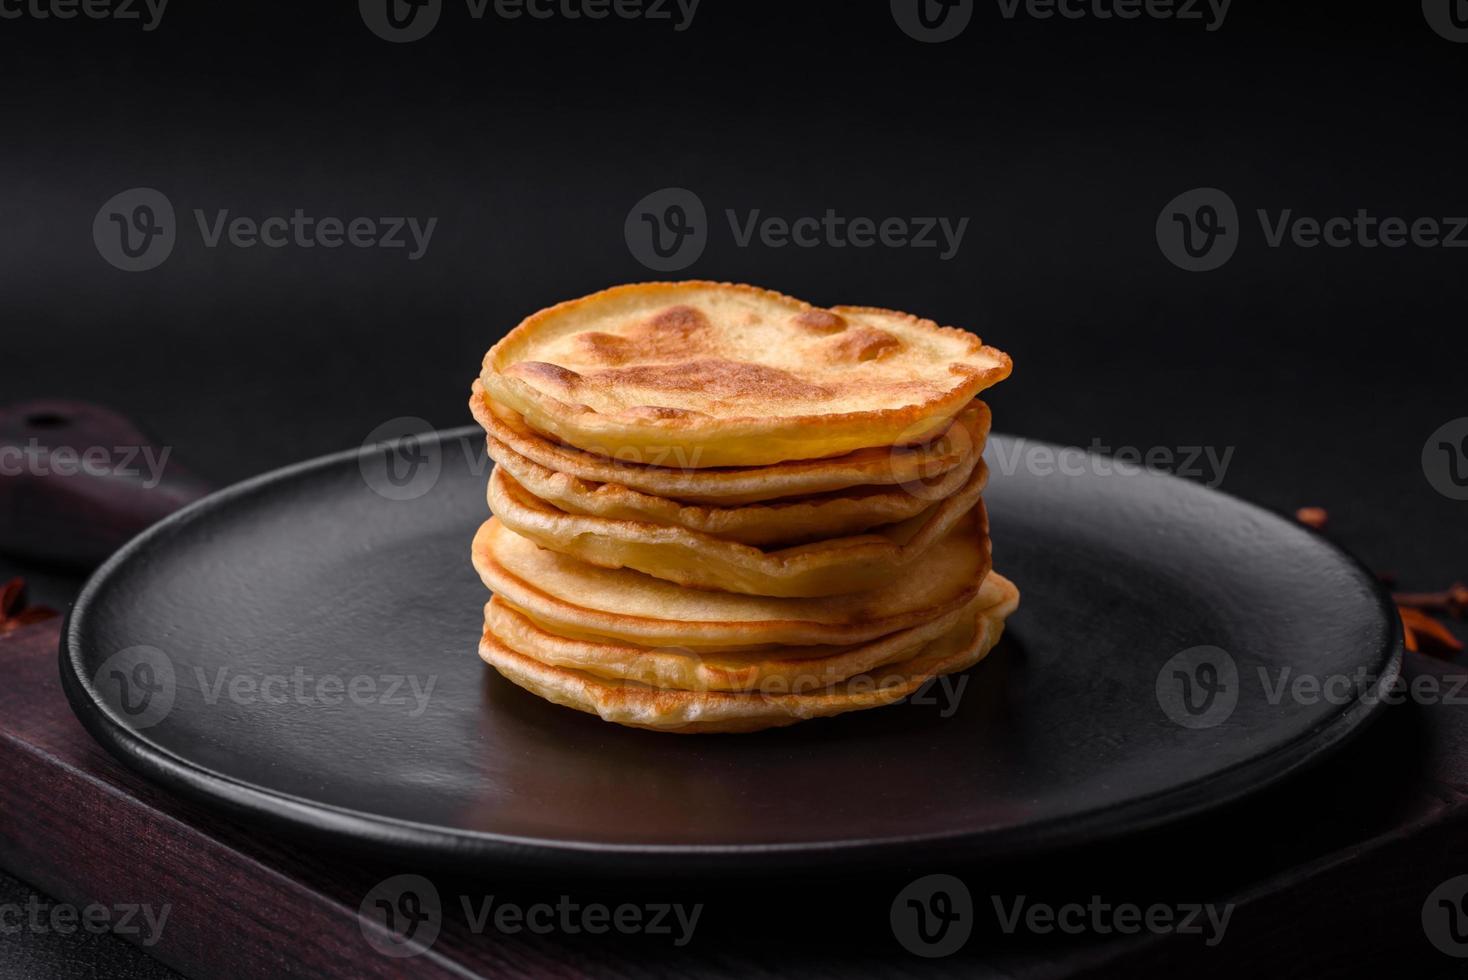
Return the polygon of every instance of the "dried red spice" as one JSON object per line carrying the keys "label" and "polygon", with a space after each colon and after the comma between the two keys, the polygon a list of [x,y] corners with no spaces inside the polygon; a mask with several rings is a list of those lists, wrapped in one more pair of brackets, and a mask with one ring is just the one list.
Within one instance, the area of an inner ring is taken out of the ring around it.
{"label": "dried red spice", "polygon": [[1301,523],[1316,530],[1323,530],[1328,523],[1329,515],[1326,509],[1320,507],[1311,506],[1299,508],[1295,513],[1296,520]]}
{"label": "dried red spice", "polygon": [[46,607],[29,605],[26,584],[22,578],[15,577],[0,588],[0,637],[8,635],[25,626],[46,620],[58,615],[56,611]]}
{"label": "dried red spice", "polygon": [[1445,656],[1462,651],[1465,646],[1444,625],[1420,609],[1399,605],[1398,610],[1404,629],[1404,642],[1409,651]]}
{"label": "dried red spice", "polygon": [[[1457,582],[1442,592],[1417,593],[1393,593],[1392,597],[1403,625],[1404,644],[1409,651],[1441,656],[1450,656],[1463,650],[1465,645],[1442,623],[1433,616],[1449,616],[1460,620],[1468,616],[1468,585]],[[1323,530],[1328,523],[1329,515],[1325,507],[1305,506],[1297,509],[1294,516],[1298,522],[1317,530]],[[1377,572],[1376,579],[1389,589],[1395,589],[1398,576],[1390,572]]]}
{"label": "dried red spice", "polygon": [[1426,593],[1397,593],[1393,597],[1398,606],[1421,610],[1428,612],[1448,615],[1461,620],[1468,612],[1468,587],[1459,581],[1442,592]]}

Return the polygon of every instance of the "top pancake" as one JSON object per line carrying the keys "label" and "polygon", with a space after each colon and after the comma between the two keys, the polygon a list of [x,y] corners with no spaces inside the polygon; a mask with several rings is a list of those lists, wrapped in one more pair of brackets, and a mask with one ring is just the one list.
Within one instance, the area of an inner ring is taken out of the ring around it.
{"label": "top pancake", "polygon": [[743,285],[685,282],[621,286],[546,309],[525,320],[486,354],[481,381],[490,396],[522,415],[530,426],[573,447],[630,462],[673,459],[684,468],[760,465],[831,456],[870,447],[919,444],[937,435],[979,392],[1009,376],[1010,358],[967,332],[897,312],[855,306],[823,310],[780,294]]}

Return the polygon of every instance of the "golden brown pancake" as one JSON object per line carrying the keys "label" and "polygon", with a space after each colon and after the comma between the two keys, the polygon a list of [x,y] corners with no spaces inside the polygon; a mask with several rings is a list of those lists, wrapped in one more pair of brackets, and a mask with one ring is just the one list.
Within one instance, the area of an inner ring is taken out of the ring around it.
{"label": "golden brown pancake", "polygon": [[839,491],[857,487],[905,487],[923,496],[924,484],[965,466],[982,453],[991,422],[990,411],[982,401],[971,402],[939,437],[919,446],[870,448],[830,458],[792,461],[766,466],[693,469],[679,466],[677,454],[670,452],[653,459],[613,459],[604,446],[601,454],[564,445],[531,429],[519,414],[488,398],[480,381],[475,380],[469,408],[491,438],[544,468],[589,482],[620,485],[639,492],[682,502],[730,506]]}
{"label": "golden brown pancake", "polygon": [[682,468],[764,465],[838,455],[866,448],[918,444],[936,437],[979,392],[1009,376],[1010,358],[967,332],[894,311],[860,307],[820,308],[771,291],[726,283],[684,282],[621,286],[545,309],[526,319],[486,354],[480,379],[491,398],[520,413],[531,427],[571,446],[645,463],[672,450]]}
{"label": "golden brown pancake", "polygon": [[602,719],[623,725],[677,733],[749,732],[889,704],[911,695],[932,677],[964,670],[981,660],[1000,638],[1005,620],[1018,604],[1018,591],[1002,577],[990,574],[998,600],[979,610],[976,616],[923,645],[912,658],[850,677],[825,688],[805,693],[732,692],[668,690],[633,681],[610,679],[582,670],[550,665],[510,648],[487,629],[483,635],[479,655],[512,682],[552,702],[597,715]]}
{"label": "golden brown pancake", "polygon": [[772,550],[763,550],[681,527],[564,513],[529,493],[503,468],[496,468],[490,479],[488,497],[491,510],[507,527],[545,547],[605,568],[631,568],[684,586],[777,597],[812,597],[866,591],[892,579],[914,565],[970,511],[978,505],[988,470],[981,461],[960,491],[906,521],[868,532]]}
{"label": "golden brown pancake", "polygon": [[646,646],[679,646],[707,650],[735,650],[770,645],[843,645],[864,643],[893,632],[922,624],[970,602],[991,566],[984,508],[978,507],[926,554],[921,575],[903,575],[868,592],[818,598],[777,598],[690,589],[629,569],[604,569],[540,547],[491,518],[479,531],[473,544],[473,562],[485,584],[501,598],[551,632],[574,637],[603,637]]}
{"label": "golden brown pancake", "polygon": [[980,459],[973,453],[966,463],[936,478],[905,487],[861,487],[820,495],[733,506],[686,503],[637,491],[619,484],[590,482],[543,466],[527,458],[490,436],[486,439],[490,455],[524,490],[562,511],[573,515],[676,527],[757,548],[789,545],[851,535],[911,518],[962,489]]}
{"label": "golden brown pancake", "polygon": [[930,621],[862,644],[843,646],[774,646],[746,651],[703,651],[685,647],[647,647],[606,639],[564,637],[546,629],[496,596],[485,608],[485,627],[503,646],[548,665],[571,668],[612,680],[628,680],[665,689],[704,691],[760,691],[766,693],[800,693],[830,685],[889,663],[910,659],[927,643],[973,620],[981,604],[993,604],[994,598],[983,595],[984,588],[994,589],[987,581],[979,597]]}

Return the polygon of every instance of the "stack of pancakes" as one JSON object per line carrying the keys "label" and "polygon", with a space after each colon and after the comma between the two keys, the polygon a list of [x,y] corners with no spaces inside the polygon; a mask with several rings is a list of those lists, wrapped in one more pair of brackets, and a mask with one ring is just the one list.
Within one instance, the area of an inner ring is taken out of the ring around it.
{"label": "stack of pancakes", "polygon": [[488,352],[470,401],[495,463],[487,493],[493,516],[472,545],[475,566],[492,592],[479,653],[507,679],[543,697],[624,725],[678,732],[750,731],[899,701],[936,676],[971,667],[991,649],[1019,598],[1014,586],[991,569],[982,454],[991,416],[976,394],[1010,374],[1010,359],[966,332],[886,310],[842,307],[824,310],[768,290],[688,281],[618,287],[533,314]]}

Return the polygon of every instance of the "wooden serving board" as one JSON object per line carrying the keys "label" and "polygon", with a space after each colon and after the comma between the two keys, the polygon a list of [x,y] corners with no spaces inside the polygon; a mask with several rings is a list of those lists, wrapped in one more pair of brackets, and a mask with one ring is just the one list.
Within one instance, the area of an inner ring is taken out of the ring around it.
{"label": "wooden serving board", "polygon": [[[1407,704],[1391,709],[1363,737],[1319,770],[1225,812],[1101,848],[990,868],[918,867],[877,879],[700,882],[434,879],[445,900],[442,932],[429,950],[411,958],[386,957],[367,941],[357,910],[375,884],[416,869],[375,864],[369,856],[324,851],[256,832],[154,787],[121,767],[85,734],[61,695],[56,662],[57,619],[0,639],[0,864],[63,902],[170,906],[169,920],[151,954],[189,976],[282,977],[644,976],[786,974],[833,975],[877,968],[896,975],[1013,976],[1150,975],[1185,967],[1192,975],[1355,976],[1362,970],[1448,976],[1464,965],[1431,946],[1420,923],[1423,903],[1439,882],[1468,871],[1468,715],[1460,706]],[[1200,936],[1015,936],[995,928],[990,895],[1048,901],[1229,902],[1235,906],[1224,941],[1210,948]],[[453,895],[528,904],[569,896],[579,903],[666,902],[705,903],[693,941],[680,949],[666,937],[504,934],[471,929]],[[893,897],[913,877],[940,871],[965,879],[976,900],[976,931],[962,951],[942,959],[915,958],[896,943],[887,920]],[[1466,668],[1414,656],[1406,669],[1409,678],[1450,678]]]}

